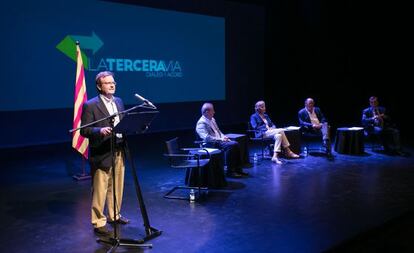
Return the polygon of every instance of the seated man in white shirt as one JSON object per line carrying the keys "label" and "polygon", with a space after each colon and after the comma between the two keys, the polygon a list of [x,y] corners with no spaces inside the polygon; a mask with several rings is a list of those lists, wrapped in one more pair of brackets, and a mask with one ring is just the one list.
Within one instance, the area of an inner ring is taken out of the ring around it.
{"label": "seated man in white shirt", "polygon": [[224,153],[227,164],[227,176],[234,177],[238,177],[247,176],[248,173],[243,172],[241,165],[242,165],[240,154],[239,142],[233,141],[222,133],[218,127],[214,117],[215,112],[212,103],[204,103],[201,109],[202,116],[201,116],[196,125],[196,131],[200,138],[205,142],[206,142],[208,147],[218,148],[222,150]]}
{"label": "seated man in white shirt", "polygon": [[331,144],[329,132],[330,128],[326,119],[322,113],[319,107],[314,107],[314,100],[311,98],[307,98],[305,101],[305,107],[298,112],[298,116],[300,125],[303,131],[322,135],[323,144],[326,149],[327,156],[331,156]]}

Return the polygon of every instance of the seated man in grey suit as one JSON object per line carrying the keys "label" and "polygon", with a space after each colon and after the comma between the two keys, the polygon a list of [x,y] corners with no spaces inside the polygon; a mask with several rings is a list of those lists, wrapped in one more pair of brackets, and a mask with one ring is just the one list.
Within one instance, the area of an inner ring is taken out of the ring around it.
{"label": "seated man in grey suit", "polygon": [[221,132],[214,118],[215,111],[213,105],[210,103],[204,103],[201,109],[202,116],[201,116],[196,125],[196,131],[199,136],[202,140],[206,142],[208,147],[218,148],[222,150],[224,153],[227,164],[227,176],[234,177],[240,177],[249,175],[243,171],[241,166],[240,151],[239,143],[231,140]]}

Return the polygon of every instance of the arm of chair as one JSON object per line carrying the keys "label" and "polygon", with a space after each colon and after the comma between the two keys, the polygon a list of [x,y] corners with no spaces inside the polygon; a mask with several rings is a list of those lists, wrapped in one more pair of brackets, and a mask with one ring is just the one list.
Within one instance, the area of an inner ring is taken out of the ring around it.
{"label": "arm of chair", "polygon": [[199,156],[203,155],[207,155],[209,160],[211,157],[210,153],[209,153],[208,149],[204,148],[183,148],[180,150],[188,151],[192,154],[198,157],[199,159]]}
{"label": "arm of chair", "polygon": [[208,157],[209,160],[211,157],[211,153],[210,155],[209,151],[205,148],[198,150],[200,151],[204,151]]}
{"label": "arm of chair", "polygon": [[164,156],[169,157],[182,157],[182,158],[186,157],[191,158],[191,157],[195,157],[195,155],[193,154],[164,154]]}
{"label": "arm of chair", "polygon": [[205,160],[209,161],[211,159],[201,159],[201,155],[199,154],[164,154],[165,157],[168,157],[169,163],[171,167],[176,168],[184,168],[197,167],[202,166],[206,164]]}
{"label": "arm of chair", "polygon": [[178,154],[172,153],[174,154],[164,154],[165,157],[168,157],[170,164],[176,164],[182,161],[189,160],[200,160],[200,159],[199,155],[195,154],[189,154],[191,153],[185,154]]}
{"label": "arm of chair", "polygon": [[[265,139],[264,134],[267,131],[259,130],[261,129],[256,130],[252,129],[248,129],[247,132],[249,133],[253,133],[254,136],[250,136],[250,139],[254,139],[258,140],[261,139]],[[258,133],[262,133],[260,135],[260,137],[256,137],[257,132]]]}
{"label": "arm of chair", "polygon": [[195,151],[202,150],[202,148],[181,148],[181,150],[186,151]]}
{"label": "arm of chair", "polygon": [[207,144],[207,142],[202,140],[196,140],[195,142],[194,140],[194,144],[198,145],[200,148],[205,147]]}

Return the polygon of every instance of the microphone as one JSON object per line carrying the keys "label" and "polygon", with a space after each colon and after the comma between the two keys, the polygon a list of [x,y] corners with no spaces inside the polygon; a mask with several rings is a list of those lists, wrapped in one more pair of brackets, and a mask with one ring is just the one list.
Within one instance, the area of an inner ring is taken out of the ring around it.
{"label": "microphone", "polygon": [[148,100],[138,94],[135,94],[135,97],[140,100],[142,101],[148,105],[156,109],[156,106]]}

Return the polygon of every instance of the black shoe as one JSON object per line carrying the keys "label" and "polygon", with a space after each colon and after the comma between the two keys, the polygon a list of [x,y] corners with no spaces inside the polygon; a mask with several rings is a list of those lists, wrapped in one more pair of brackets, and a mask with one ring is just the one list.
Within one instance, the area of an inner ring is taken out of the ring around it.
{"label": "black shoe", "polygon": [[245,177],[249,176],[249,174],[245,172],[241,171],[243,172],[239,172],[237,173]]}
{"label": "black shoe", "polygon": [[123,225],[125,225],[131,222],[126,218],[124,217],[120,217],[119,219],[114,222],[115,221],[108,221],[108,223],[113,224],[113,223],[117,223]]}
{"label": "black shoe", "polygon": [[101,236],[110,236],[112,235],[112,231],[108,230],[109,229],[105,226],[101,226],[103,227],[97,227],[93,229],[95,230],[93,230],[96,235]]}
{"label": "black shoe", "polygon": [[235,172],[230,172],[232,173],[227,173],[227,177],[236,178],[240,178],[243,176],[239,173]]}
{"label": "black shoe", "polygon": [[253,166],[253,164],[249,163],[245,163],[245,165],[244,163],[242,167],[245,168],[252,168]]}
{"label": "black shoe", "polygon": [[405,152],[401,150],[398,150],[394,152],[399,156],[408,157],[408,153]]}

